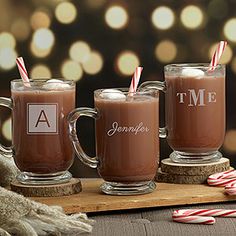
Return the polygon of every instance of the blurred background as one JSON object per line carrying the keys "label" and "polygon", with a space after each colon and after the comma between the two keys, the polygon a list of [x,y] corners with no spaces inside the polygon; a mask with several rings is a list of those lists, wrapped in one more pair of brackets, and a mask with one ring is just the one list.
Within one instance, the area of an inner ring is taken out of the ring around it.
{"label": "blurred background", "polygon": [[[235,106],[236,92],[236,58],[235,54],[236,46],[236,0],[211,0],[207,1],[201,0],[196,1],[186,0],[179,1],[171,0],[126,0],[73,0],[69,1],[55,0],[0,0],[0,96],[10,96],[10,81],[19,77],[15,62],[16,56],[23,56],[28,71],[32,79],[43,78],[57,78],[61,77],[77,81],[77,106],[93,106],[93,91],[98,88],[119,87],[128,87],[135,67],[141,64],[144,68],[140,82],[148,80],[163,80],[163,66],[168,63],[185,62],[209,62],[218,40],[227,40],[229,44],[220,62],[227,65],[227,131],[222,151],[225,156],[231,159],[231,164],[236,168],[236,111]],[[84,148],[90,155],[95,155],[94,124],[92,120],[83,119],[78,123],[79,137]],[[10,123],[10,113],[6,108],[1,108],[0,129],[0,141],[6,145],[10,145],[11,136]],[[71,169],[76,176],[96,176],[96,171],[85,167],[77,160]],[[161,140],[161,158],[167,158],[171,151],[165,140]],[[162,94],[160,107],[161,125],[164,125],[164,98]]]}

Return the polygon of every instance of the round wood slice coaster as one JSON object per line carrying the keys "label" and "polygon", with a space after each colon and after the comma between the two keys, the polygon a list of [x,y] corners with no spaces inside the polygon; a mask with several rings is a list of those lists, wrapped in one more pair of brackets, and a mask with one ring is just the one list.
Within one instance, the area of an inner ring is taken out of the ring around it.
{"label": "round wood slice coaster", "polygon": [[11,190],[23,195],[27,197],[55,197],[76,194],[82,191],[82,187],[81,182],[80,180],[76,178],[72,178],[69,182],[65,183],[58,184],[52,185],[26,185],[22,184],[17,181],[12,182],[11,185]]}
{"label": "round wood slice coaster", "polygon": [[218,162],[199,164],[191,164],[175,163],[170,160],[170,158],[166,158],[168,159],[163,159],[161,162],[161,168],[162,172],[169,173],[173,175],[185,175],[189,176],[190,175],[195,176],[195,175],[199,176],[201,175],[208,176],[214,173],[221,172],[228,170],[229,170],[230,166],[230,162],[228,158],[221,158]]}
{"label": "round wood slice coaster", "polygon": [[[179,184],[201,184],[206,183],[207,179],[209,175],[179,175],[162,172],[160,168],[159,168],[156,175],[155,180],[158,182],[172,183]],[[230,169],[233,169],[231,166]]]}

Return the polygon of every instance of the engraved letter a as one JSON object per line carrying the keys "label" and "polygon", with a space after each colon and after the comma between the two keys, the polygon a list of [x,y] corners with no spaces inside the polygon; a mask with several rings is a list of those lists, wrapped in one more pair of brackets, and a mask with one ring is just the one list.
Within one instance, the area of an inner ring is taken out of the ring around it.
{"label": "engraved letter a", "polygon": [[38,127],[38,124],[41,122],[46,122],[49,128],[50,126],[50,125],[47,117],[44,110],[40,110],[42,111],[40,113],[36,124],[35,127]]}

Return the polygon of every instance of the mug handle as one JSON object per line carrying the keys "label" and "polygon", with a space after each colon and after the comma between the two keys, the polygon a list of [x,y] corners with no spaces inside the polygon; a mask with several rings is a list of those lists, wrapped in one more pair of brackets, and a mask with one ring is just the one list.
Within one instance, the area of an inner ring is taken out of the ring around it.
{"label": "mug handle", "polygon": [[[164,92],[165,94],[166,90],[166,84],[165,82],[157,81],[147,81],[145,82],[140,85],[138,89],[141,91],[144,90],[152,90],[152,89]],[[163,128],[159,128],[159,137],[162,138],[166,138],[167,136],[167,131],[166,127],[161,127]]]}
{"label": "mug handle", "polygon": [[[8,157],[8,158],[13,156],[13,150],[12,146],[8,147],[6,147],[0,143],[0,154],[6,157]],[[0,97],[0,106],[3,106],[8,108],[12,110],[12,100],[10,98]]]}
{"label": "mug handle", "polygon": [[82,108],[77,108],[70,112],[67,118],[69,131],[69,136],[71,140],[75,151],[78,158],[86,165],[92,168],[97,168],[98,164],[98,158],[96,157],[91,157],[86,154],[83,150],[78,139],[76,129],[76,123],[78,119],[82,116],[90,117],[96,119],[98,118],[98,113],[96,109],[81,107]]}

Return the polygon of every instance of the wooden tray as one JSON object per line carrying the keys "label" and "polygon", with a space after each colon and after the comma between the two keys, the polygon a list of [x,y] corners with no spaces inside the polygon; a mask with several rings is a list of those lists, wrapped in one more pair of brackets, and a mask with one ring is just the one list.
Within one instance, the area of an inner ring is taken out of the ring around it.
{"label": "wooden tray", "polygon": [[81,179],[83,189],[81,193],[69,196],[57,197],[35,197],[30,199],[50,205],[59,205],[63,207],[66,213],[87,212],[93,212],[117,210],[145,208],[165,206],[184,205],[202,203],[224,202],[229,201],[236,201],[236,196],[229,196],[224,193],[224,187],[212,187],[202,184],[179,184],[157,183],[157,189],[152,193],[144,195],[128,196],[112,196],[103,194],[100,190],[99,187],[102,182],[102,179]]}

